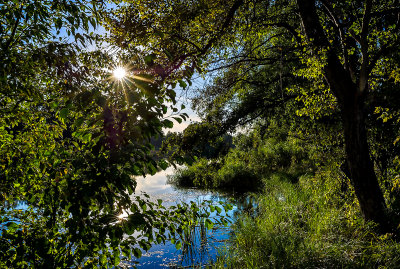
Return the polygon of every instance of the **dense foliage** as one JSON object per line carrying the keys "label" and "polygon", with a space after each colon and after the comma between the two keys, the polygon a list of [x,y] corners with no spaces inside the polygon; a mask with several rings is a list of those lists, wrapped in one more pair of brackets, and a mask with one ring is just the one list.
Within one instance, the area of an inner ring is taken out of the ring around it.
{"label": "dense foliage", "polygon": [[[269,127],[265,130],[265,126],[260,126],[247,134],[239,134],[235,137],[234,142],[235,147],[230,150],[227,154],[216,158],[200,158],[194,162],[191,166],[177,169],[174,175],[169,177],[169,182],[181,186],[228,190],[236,192],[244,192],[261,190],[265,182],[263,182],[265,178],[277,174],[290,180],[296,182],[301,175],[306,174],[312,174],[315,170],[315,148],[301,140],[290,135],[284,127],[271,123]],[[266,131],[264,136],[259,132],[262,130]]]}
{"label": "dense foliage", "polygon": [[[170,0],[100,1],[40,1],[23,0],[0,3],[0,37],[0,265],[4,267],[110,267],[120,264],[122,258],[130,262],[132,254],[137,257],[154,242],[163,242],[169,237],[179,236],[193,219],[206,217],[193,203],[168,210],[160,204],[133,194],[136,186],[134,175],[152,174],[174,162],[184,163],[201,150],[201,146],[240,127],[242,131],[257,130],[237,137],[235,150],[221,142],[213,160],[201,159],[191,168],[180,171],[176,178],[193,177],[195,184],[221,188],[258,185],[277,175],[289,177],[296,187],[282,183],[285,190],[293,190],[295,203],[269,208],[269,202],[261,203],[263,212],[253,225],[252,218],[241,226],[245,232],[249,225],[262,235],[257,240],[272,243],[263,237],[275,232],[278,226],[287,222],[295,223],[286,231],[281,231],[283,241],[275,248],[256,244],[256,250],[265,249],[266,257],[278,257],[288,262],[285,266],[301,267],[316,258],[316,264],[332,262],[340,266],[352,266],[355,259],[334,259],[342,244],[357,244],[350,252],[369,251],[364,242],[351,241],[347,235],[331,245],[318,245],[318,241],[326,241],[321,230],[331,234],[335,227],[343,227],[352,234],[360,231],[348,225],[360,212],[365,221],[374,221],[381,232],[398,233],[400,201],[399,152],[399,81],[400,3],[396,0],[373,1],[278,0],[274,1],[249,0],[183,1]],[[166,159],[155,156],[151,142],[161,137],[163,129],[188,118],[176,105],[176,86],[184,90],[192,86],[194,73],[210,78],[209,83],[197,91],[192,104],[204,121],[192,125],[183,133],[171,137]],[[110,74],[117,66],[124,66],[129,76],[118,80]],[[334,210],[338,216],[317,210],[322,197],[328,198],[324,210]],[[378,265],[380,257],[366,261],[361,255],[361,266]],[[108,33],[100,37],[90,32],[101,24]],[[397,247],[383,242],[391,258]],[[310,228],[296,239],[299,226]],[[254,266],[246,261],[234,261],[241,266]],[[266,214],[275,215],[268,223]],[[283,255],[270,256],[276,250]],[[118,218],[126,211],[129,217]],[[309,222],[322,222],[320,227]]]}
{"label": "dense foliage", "polygon": [[[189,224],[207,218],[207,210],[200,210],[197,204],[182,204],[175,208],[165,208],[160,201],[154,202],[145,197],[134,194],[136,183],[134,175],[154,174],[158,169],[164,169],[169,165],[164,159],[153,159],[151,138],[161,136],[164,128],[171,128],[173,123],[167,116],[168,108],[177,111],[174,91],[169,88],[170,82],[150,70],[152,56],[138,49],[134,52],[137,57],[132,57],[133,52],[119,48],[110,39],[107,50],[97,49],[105,43],[100,43],[104,38],[91,33],[99,23],[104,23],[104,16],[109,10],[103,1],[10,1],[0,4],[1,21],[0,116],[0,267],[15,268],[59,268],[82,267],[93,268],[123,265],[122,261],[135,265],[132,256],[139,258],[142,252],[148,250],[153,242],[161,243],[170,238],[180,247],[182,235]],[[120,65],[125,65],[129,77],[119,80],[112,76],[112,70]],[[181,122],[187,115],[175,115],[175,121]]]}
{"label": "dense foliage", "polygon": [[[147,44],[145,49],[157,56],[154,64],[166,65],[177,74],[182,74],[189,78],[195,69],[200,73],[213,72],[213,83],[199,94],[195,104],[206,121],[205,125],[208,130],[210,123],[216,125],[220,133],[229,130],[233,130],[237,124],[245,124],[257,119],[279,113],[278,107],[289,108],[283,104],[293,103],[291,116],[309,117],[313,123],[325,123],[329,126],[336,125],[335,132],[339,134],[334,141],[343,147],[346,171],[354,187],[361,210],[366,220],[372,220],[380,224],[382,229],[390,230],[391,223],[379,176],[375,169],[375,164],[388,170],[397,151],[392,143],[396,138],[396,129],[386,133],[391,127],[376,118],[386,108],[396,114],[399,108],[397,102],[384,102],[397,96],[398,66],[399,6],[398,1],[346,1],[336,2],[309,0],[287,1],[261,1],[253,0],[219,1],[150,1],[144,0],[127,4],[118,15],[109,20],[116,26],[123,26],[123,30],[113,33],[123,44],[128,40],[134,44]],[[376,142],[382,143],[385,150],[374,149]],[[187,87],[186,82],[181,80],[181,87]],[[392,136],[385,139],[380,139],[387,134]],[[386,157],[384,152],[390,152]]]}

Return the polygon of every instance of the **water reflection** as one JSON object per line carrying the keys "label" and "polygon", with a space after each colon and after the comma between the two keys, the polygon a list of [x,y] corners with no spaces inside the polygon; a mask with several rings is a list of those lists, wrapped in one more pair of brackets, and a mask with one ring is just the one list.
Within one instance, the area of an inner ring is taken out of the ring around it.
{"label": "water reflection", "polygon": [[[141,268],[166,268],[187,267],[207,265],[216,258],[218,248],[223,246],[229,238],[231,231],[230,227],[215,227],[209,231],[202,225],[198,225],[193,227],[187,235],[190,245],[183,245],[180,250],[176,250],[175,246],[170,242],[163,244],[153,245],[150,250],[137,260],[140,263],[135,266]],[[166,183],[167,176],[174,172],[173,167],[160,172],[155,175],[137,179],[136,195],[144,192],[150,195],[150,199],[155,201],[162,198],[164,206],[170,206],[180,202],[191,202],[189,201],[200,202],[206,200],[211,200],[217,203],[220,201],[228,201],[229,196],[215,192],[205,191],[194,189],[179,189]],[[229,214],[231,217],[238,208],[235,204],[233,209]]]}

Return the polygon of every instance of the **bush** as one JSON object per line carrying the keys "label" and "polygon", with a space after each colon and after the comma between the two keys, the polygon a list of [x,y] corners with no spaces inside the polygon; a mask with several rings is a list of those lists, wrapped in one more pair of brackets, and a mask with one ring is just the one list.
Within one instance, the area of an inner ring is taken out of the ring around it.
{"label": "bush", "polygon": [[218,159],[209,160],[201,158],[189,167],[177,170],[175,174],[169,178],[169,182],[181,186],[220,189],[239,191],[256,191],[263,187],[263,179],[276,173],[289,178],[294,182],[298,180],[299,176],[306,173],[312,173],[315,169],[309,157],[310,151],[301,141],[282,134],[277,137],[262,139],[256,131],[248,135],[240,134],[235,138],[234,142],[236,147],[230,150],[227,155]]}
{"label": "bush", "polygon": [[176,169],[174,174],[168,177],[167,183],[175,185],[182,187],[199,187],[207,189],[212,188],[216,188],[218,184],[216,180],[216,171],[218,171],[222,165],[217,159],[212,161],[202,158],[196,161],[192,166],[186,167]]}

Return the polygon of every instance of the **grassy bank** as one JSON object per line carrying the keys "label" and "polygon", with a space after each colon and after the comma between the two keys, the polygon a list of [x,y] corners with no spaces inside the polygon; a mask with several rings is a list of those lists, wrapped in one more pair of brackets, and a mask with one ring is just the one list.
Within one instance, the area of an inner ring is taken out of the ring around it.
{"label": "grassy bank", "polygon": [[[235,137],[235,147],[226,155],[213,160],[200,159],[188,168],[182,168],[170,179],[171,183],[182,186],[191,186],[212,189],[229,189],[239,191],[257,191],[257,214],[249,215],[244,211],[233,226],[234,234],[220,255],[213,267],[218,268],[400,268],[400,252],[399,227],[391,233],[381,234],[373,223],[365,222],[361,215],[358,203],[349,180],[343,171],[343,153],[339,146],[327,149],[323,146],[305,142],[277,129],[262,138],[257,132]],[[399,185],[388,176],[385,180],[382,176],[382,188],[394,223],[399,223]]]}
{"label": "grassy bank", "polygon": [[234,236],[219,257],[214,267],[219,268],[363,268],[400,268],[400,243],[396,242],[394,234],[377,235],[375,228],[371,223],[364,223],[360,215],[350,189],[344,198],[339,187],[341,182],[335,182],[335,176],[330,173],[322,173],[312,177],[303,176],[296,184],[278,176],[273,176],[266,179],[264,192],[258,196],[259,214],[255,217],[243,214],[234,225]]}

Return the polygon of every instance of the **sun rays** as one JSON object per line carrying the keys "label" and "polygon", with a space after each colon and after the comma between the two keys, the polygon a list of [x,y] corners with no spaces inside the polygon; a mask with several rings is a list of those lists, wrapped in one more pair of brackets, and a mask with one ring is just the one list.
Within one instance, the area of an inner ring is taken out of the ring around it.
{"label": "sun rays", "polygon": [[124,79],[127,74],[127,73],[124,67],[118,67],[113,70],[113,75],[117,80],[121,80]]}
{"label": "sun rays", "polygon": [[154,83],[154,78],[152,75],[144,73],[132,68],[128,65],[123,65],[119,64],[121,65],[116,65],[109,69],[108,70],[108,76],[107,80],[111,82],[114,90],[114,94],[120,94],[124,95],[126,103],[130,103],[128,96],[129,96],[128,92],[133,90],[134,91],[138,91],[150,89],[154,86],[150,85]]}

